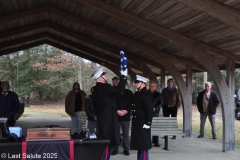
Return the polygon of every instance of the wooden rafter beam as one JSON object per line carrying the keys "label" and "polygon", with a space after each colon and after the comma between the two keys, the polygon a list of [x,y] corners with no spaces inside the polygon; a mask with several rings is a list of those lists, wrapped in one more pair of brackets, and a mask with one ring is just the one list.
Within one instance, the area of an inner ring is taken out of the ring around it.
{"label": "wooden rafter beam", "polygon": [[[79,18],[79,17],[74,16],[66,12],[64,12],[55,8],[49,6],[44,9],[44,10],[49,12],[50,13],[70,21],[77,24],[77,25],[82,26],[95,32],[97,32],[104,35],[114,39],[122,43],[124,43],[128,45],[130,45],[151,55],[152,53],[159,54],[170,59],[173,59],[179,62],[186,64],[191,65],[195,68],[200,69],[198,70],[203,70],[205,69],[201,66],[188,61],[176,56],[174,56],[168,53],[166,53],[160,50],[150,46],[146,44],[121,35],[114,32],[98,26],[94,24]],[[16,13],[15,16],[19,18],[17,19],[24,18],[26,18],[24,16],[20,17],[19,14],[21,13]],[[35,13],[33,8],[32,10],[29,10],[29,14],[34,13]],[[14,14],[10,16],[14,18]],[[154,65],[154,63],[151,63],[151,65]],[[159,67],[159,64],[156,65]],[[0,23],[1,25],[1,21]]]}
{"label": "wooden rafter beam", "polygon": [[0,24],[1,24],[17,20],[22,19],[24,16],[24,18],[28,18],[34,16],[40,15],[46,13],[49,9],[49,7],[38,7],[40,8],[36,8],[29,10],[23,11],[16,13],[9,14],[5,15],[1,15],[0,18]]}
{"label": "wooden rafter beam", "polygon": [[[12,36],[26,33],[44,28],[51,29],[66,35],[77,39],[83,42],[83,43],[87,43],[96,47],[107,51],[113,54],[118,55],[119,55],[119,49],[114,48],[101,42],[99,42],[81,34],[74,32],[70,30],[57,25],[53,23],[48,22],[44,22],[40,24],[41,25],[36,24],[24,27],[18,28],[12,30],[1,32],[0,33],[2,35],[0,38],[1,39],[7,38]],[[139,70],[139,69],[135,63],[133,62],[135,61],[130,61],[131,67],[135,69]],[[150,64],[157,66],[158,65],[156,62],[148,61],[150,60],[146,61]],[[101,53],[104,55],[107,55],[103,53]],[[130,55],[130,57],[133,57],[133,56]],[[133,59],[135,58],[131,58]]]}
{"label": "wooden rafter beam", "polygon": [[[95,40],[93,39],[78,33],[74,32],[70,30],[57,25],[53,23],[45,22],[44,22],[40,24],[42,25],[32,25],[15,29],[14,30],[6,31],[2,33],[0,32],[3,36],[0,37],[0,39],[10,37],[15,35],[22,34],[40,29],[42,28],[40,27],[44,27],[48,29],[54,30],[58,32],[62,33],[66,35],[77,39],[83,42],[96,47],[107,51],[113,54],[118,56],[119,54],[119,49],[114,48],[109,45],[106,44]],[[133,56],[130,54],[128,54],[129,59],[131,68],[138,70],[139,70],[139,68],[136,64],[135,57],[139,57],[137,56]],[[152,61],[146,60],[146,63],[150,64],[153,66],[159,66],[159,64],[157,63]],[[105,55],[107,54],[101,53]]]}
{"label": "wooden rafter beam", "polygon": [[198,10],[207,14],[225,23],[226,24],[231,26],[239,30],[240,30],[240,11],[232,7],[225,5],[213,0],[177,0],[177,1],[186,5],[194,9]]}
{"label": "wooden rafter beam", "polygon": [[[21,47],[17,47],[9,49],[4,50],[0,52],[0,56],[12,53],[23,50],[34,47],[44,44],[48,44],[60,49],[64,50],[68,52],[79,56],[83,58],[87,59],[91,61],[102,65],[108,68],[114,72],[115,74],[119,75],[119,69],[115,66],[111,64],[98,59],[87,55],[84,53],[79,52],[68,47],[65,47],[57,43],[47,40],[42,40],[35,42],[20,46]],[[131,75],[134,77],[134,74]]]}
{"label": "wooden rafter beam", "polygon": [[[99,54],[94,50],[88,49],[89,48],[80,45],[73,42],[68,41],[65,39],[55,35],[48,33],[41,33],[39,34],[23,38],[22,38],[20,42],[19,39],[11,41],[10,46],[14,47],[13,46],[21,44],[32,40],[37,41],[29,44],[24,45],[24,44],[19,47],[12,48],[3,50],[0,51],[1,55],[12,53],[17,51],[22,50],[36,46],[46,43],[50,44],[58,44],[57,48],[63,49],[61,48],[68,48],[68,51],[74,54],[77,53],[81,53],[82,57],[105,66],[108,68],[110,68],[106,66],[112,66],[110,70],[115,71],[115,74],[118,73],[117,75],[119,75],[119,69],[120,71],[119,63],[118,59],[115,59],[108,56],[103,58],[95,54]],[[135,73],[131,70],[132,67],[128,69],[130,70],[129,75],[135,77]],[[62,45],[60,44],[65,44],[69,46],[69,47]],[[53,42],[53,41],[57,41],[58,42]],[[116,68],[117,70],[118,72],[116,72]],[[73,49],[71,48],[76,47]],[[132,68],[136,69],[135,67]],[[40,39],[40,41],[37,40]]]}
{"label": "wooden rafter beam", "polygon": [[[198,65],[188,61],[176,56],[174,56],[161,50],[155,48],[142,42],[134,40],[128,37],[122,35],[115,32],[99,26],[82,19],[80,19],[80,18],[67,13],[62,11],[55,8],[51,8],[49,11],[53,14],[77,24],[78,25],[91,30],[98,33],[102,34],[112,39],[114,39],[122,43],[125,43],[126,45],[130,45],[137,49],[145,52],[150,55],[152,55],[154,52],[170,59],[173,59],[179,62],[186,64],[192,65],[192,66],[201,70],[204,70],[202,66]],[[158,66],[159,68],[159,63]]]}
{"label": "wooden rafter beam", "polygon": [[46,43],[46,40],[39,40],[41,41],[37,41],[29,44],[22,45],[18,47],[10,48],[11,49],[1,50],[0,52],[0,56],[1,56],[13,53],[19,51],[34,47],[41,45]]}
{"label": "wooden rafter beam", "polygon": [[[109,55],[102,53],[100,53],[94,50],[84,46],[70,41],[66,39],[52,34],[47,32],[42,33],[44,34],[40,33],[38,35],[34,35],[35,38],[44,38],[47,34],[47,37],[55,40],[60,41],[57,43],[62,43],[66,45],[70,46],[76,49],[77,50],[90,54],[93,56],[97,57],[102,60],[106,62],[111,63],[114,65],[119,66],[119,62],[117,58],[109,56]],[[18,44],[18,42],[24,42],[29,40],[33,38],[31,37],[26,37],[22,39],[17,39],[9,42],[1,43],[0,46],[2,49],[10,47],[14,46],[12,45],[14,44]],[[136,70],[139,70],[139,68],[133,64],[131,65],[130,63],[130,67]],[[33,29],[40,29],[35,24],[34,27],[31,26],[28,28]],[[59,32],[66,33],[65,30],[58,30]],[[18,31],[18,33],[22,33],[20,28],[19,30],[15,30],[16,32]],[[80,35],[78,36],[75,34],[74,38],[79,38],[80,36]],[[25,31],[27,30],[26,28],[28,27],[26,27],[22,29]],[[14,36],[15,33],[11,31],[10,31]],[[47,25],[43,27],[45,27],[48,25],[44,24]],[[42,24],[41,26],[43,26]],[[74,34],[73,32],[72,34]],[[12,36],[11,34],[10,36]],[[43,35],[44,37],[42,37]]]}
{"label": "wooden rafter beam", "polygon": [[21,43],[32,41],[34,40],[45,39],[43,38],[47,36],[47,33],[40,33],[42,34],[37,34],[32,36],[26,37],[20,39],[16,39],[14,40],[1,43],[0,42],[0,47],[1,51],[4,49],[12,48],[14,45],[19,44],[23,44]]}
{"label": "wooden rafter beam", "polygon": [[222,56],[227,57],[236,61],[240,62],[240,56],[235,55],[214,47],[202,43],[198,41],[188,37],[169,29],[154,23],[152,21],[144,19],[113,6],[98,0],[77,0],[80,2],[89,6],[96,8],[96,9],[122,20],[130,24],[138,26],[138,27],[150,32],[161,37],[171,40],[185,47],[190,52],[194,51],[188,46],[192,45],[196,46],[197,45],[204,50],[216,53]]}

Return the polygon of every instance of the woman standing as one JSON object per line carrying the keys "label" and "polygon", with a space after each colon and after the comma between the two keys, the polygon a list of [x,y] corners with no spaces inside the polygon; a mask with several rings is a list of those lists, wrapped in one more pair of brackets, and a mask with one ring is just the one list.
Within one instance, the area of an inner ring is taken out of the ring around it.
{"label": "woman standing", "polygon": [[138,91],[134,93],[134,96],[132,106],[132,120],[131,141],[131,149],[134,150],[138,150],[137,160],[149,160],[148,150],[152,148],[151,139],[151,128],[150,130],[153,115],[153,111],[152,100],[150,93],[148,92],[146,88],[146,84],[148,81],[148,79],[144,77],[137,75],[137,77],[135,83],[136,87]]}

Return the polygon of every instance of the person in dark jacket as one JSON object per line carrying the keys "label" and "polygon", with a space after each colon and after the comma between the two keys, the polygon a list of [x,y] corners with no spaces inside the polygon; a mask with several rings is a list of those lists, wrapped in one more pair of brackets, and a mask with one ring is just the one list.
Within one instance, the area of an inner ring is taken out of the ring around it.
{"label": "person in dark jacket", "polygon": [[[92,99],[92,94],[91,94],[86,97],[85,106],[85,110],[87,115],[88,125],[87,125],[89,130],[89,134],[92,135],[93,133],[97,133],[97,128],[96,123],[97,117],[94,110]],[[91,89],[91,93],[93,93],[95,87],[94,85]]]}
{"label": "person in dark jacket", "polygon": [[[161,108],[162,100],[160,92],[156,91],[157,86],[157,82],[153,81],[152,80],[149,84],[149,88],[148,92],[149,90],[151,97],[152,95],[152,100],[154,113],[154,117],[159,117],[159,113]],[[153,146],[160,147],[159,140],[159,136],[152,136],[152,143],[155,145]]]}
{"label": "person in dark jacket", "polygon": [[197,104],[198,110],[200,113],[200,136],[199,134],[198,138],[203,138],[204,136],[204,128],[206,120],[207,116],[208,117],[212,128],[212,133],[213,139],[216,139],[216,127],[215,120],[216,108],[218,107],[219,103],[219,99],[216,93],[212,89],[211,91],[211,86],[212,86],[210,82],[206,82],[205,85],[205,89],[201,92],[198,95],[197,100]]}
{"label": "person in dark jacket", "polygon": [[0,117],[3,117],[8,119],[7,124],[8,122],[8,126],[14,126],[15,122],[15,116],[18,112],[20,108],[20,104],[18,96],[15,92],[9,90],[9,83],[7,81],[3,81],[1,84],[2,90],[0,94]]}
{"label": "person in dark jacket", "polygon": [[[119,124],[121,128],[122,126],[123,140],[123,146],[124,152],[123,150],[124,155],[130,155],[129,151],[130,147],[129,138],[129,128],[130,118],[131,106],[131,102],[133,95],[132,91],[128,89],[125,89],[125,90],[115,96],[117,106],[118,110],[117,111],[119,119]],[[112,82],[113,86],[117,86],[119,82],[119,78],[118,77],[114,77],[113,79],[112,77]],[[118,152],[118,145],[113,146],[113,150],[112,155],[116,155]]]}
{"label": "person in dark jacket", "polygon": [[137,158],[139,160],[147,160],[149,159],[148,150],[152,148],[151,139],[151,128],[150,130],[153,114],[153,109],[152,98],[149,91],[146,88],[146,84],[149,80],[141,76],[137,75],[137,77],[135,83],[136,87],[138,91],[134,93],[132,104],[132,124],[131,137],[131,141],[130,145],[132,150],[136,150],[138,151]]}
{"label": "person in dark jacket", "polygon": [[[180,108],[181,104],[181,96],[179,90],[173,86],[174,82],[172,78],[169,78],[167,82],[168,86],[162,90],[162,97],[163,103],[162,107],[163,111],[163,116],[166,117],[170,117],[171,114],[171,117],[177,117],[178,108]],[[176,139],[176,138],[175,134],[172,138],[172,139]]]}
{"label": "person in dark jacket", "polygon": [[81,91],[79,83],[75,82],[72,89],[67,95],[65,99],[65,112],[71,117],[72,125],[72,130],[74,135],[76,135],[78,134],[78,130],[80,130],[81,134],[83,134],[81,126],[79,129],[78,126],[78,112],[81,111],[85,111],[85,100],[86,94],[82,89]]}

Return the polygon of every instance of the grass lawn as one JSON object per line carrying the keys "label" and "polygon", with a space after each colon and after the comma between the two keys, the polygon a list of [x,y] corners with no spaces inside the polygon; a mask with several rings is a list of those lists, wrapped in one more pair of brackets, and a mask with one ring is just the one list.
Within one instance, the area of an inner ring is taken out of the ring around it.
{"label": "grass lawn", "polygon": [[23,117],[28,117],[28,115],[32,113],[47,114],[57,114],[62,116],[60,117],[70,117],[65,112],[64,104],[52,103],[48,104],[38,105],[31,105],[30,107],[26,107],[24,108],[24,112],[22,116]]}

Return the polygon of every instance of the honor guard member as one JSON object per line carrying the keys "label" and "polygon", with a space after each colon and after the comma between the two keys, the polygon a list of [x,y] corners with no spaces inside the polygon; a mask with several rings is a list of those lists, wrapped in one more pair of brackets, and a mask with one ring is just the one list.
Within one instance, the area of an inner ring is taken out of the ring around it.
{"label": "honor guard member", "polygon": [[123,51],[120,51],[121,61],[121,74],[119,84],[116,86],[112,86],[108,84],[107,77],[106,73],[101,68],[96,72],[92,78],[96,80],[96,86],[92,94],[93,104],[95,112],[97,116],[97,118],[98,130],[99,134],[103,134],[106,138],[110,140],[108,147],[107,146],[104,153],[103,160],[111,159],[110,158],[110,156],[112,151],[112,147],[115,145],[119,145],[120,141],[120,132],[118,116],[117,111],[118,110],[115,98],[116,95],[123,91],[124,91],[127,79],[126,77],[128,72],[127,65],[127,59],[125,56]]}
{"label": "honor guard member", "polygon": [[137,159],[140,160],[149,160],[148,150],[152,148],[151,139],[151,128],[150,130],[153,114],[153,109],[152,98],[150,94],[146,88],[146,84],[149,80],[147,78],[137,75],[135,83],[135,85],[138,91],[134,93],[132,104],[132,123],[131,138],[131,142],[130,146],[132,150],[138,150]]}

